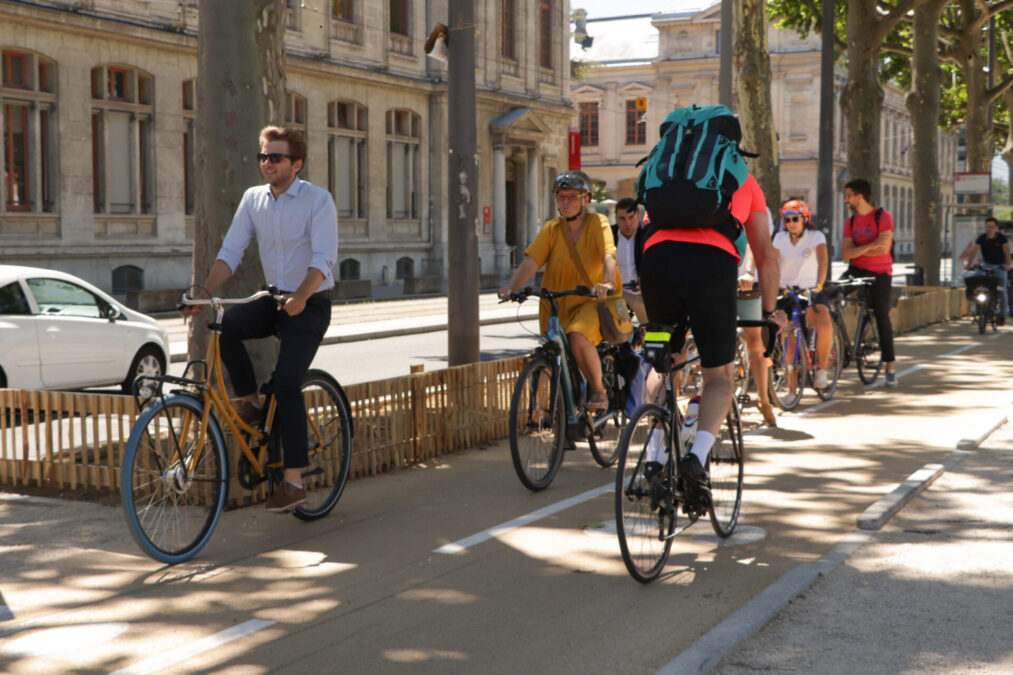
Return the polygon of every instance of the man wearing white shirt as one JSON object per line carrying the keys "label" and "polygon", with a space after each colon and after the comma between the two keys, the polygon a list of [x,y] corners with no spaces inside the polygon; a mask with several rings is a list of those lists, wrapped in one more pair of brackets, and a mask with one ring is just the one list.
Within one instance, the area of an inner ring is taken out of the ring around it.
{"label": "man wearing white shirt", "polygon": [[633,310],[640,324],[646,324],[647,317],[643,299],[638,287],[635,291],[624,286],[628,283],[639,280],[636,263],[638,255],[637,250],[642,249],[644,230],[640,226],[639,210],[636,201],[631,198],[622,198],[616,205],[617,226],[612,227],[617,251],[616,256],[621,278],[624,285],[623,297],[628,306]]}
{"label": "man wearing white shirt", "polygon": [[[267,510],[282,513],[306,501],[301,472],[308,464],[308,444],[301,384],[330,322],[331,308],[330,294],[334,284],[332,270],[337,258],[337,213],[331,193],[298,178],[306,158],[306,144],[297,131],[271,126],[261,130],[258,158],[266,184],[249,188],[244,194],[217,257],[197,298],[208,298],[233,274],[252,239],[256,237],[266,283],[278,288],[287,299],[280,305],[269,296],[252,303],[232,306],[225,314],[222,322],[221,355],[237,396],[242,399],[239,410],[243,419],[256,425],[261,417],[254,370],[243,341],[278,334],[281,342],[273,381],[284,451],[284,480],[267,503]],[[188,312],[195,315],[200,308],[194,305]]]}

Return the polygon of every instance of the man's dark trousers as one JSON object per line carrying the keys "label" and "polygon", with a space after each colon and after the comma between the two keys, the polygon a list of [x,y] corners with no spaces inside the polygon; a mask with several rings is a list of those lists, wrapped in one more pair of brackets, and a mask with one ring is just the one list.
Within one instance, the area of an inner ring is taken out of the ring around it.
{"label": "man's dark trousers", "polygon": [[253,366],[243,342],[247,339],[263,338],[278,334],[280,341],[279,354],[274,374],[274,392],[277,402],[277,418],[281,423],[285,468],[301,468],[308,465],[308,434],[301,388],[303,378],[310,365],[330,323],[331,305],[328,291],[310,296],[302,312],[292,317],[278,307],[278,303],[269,297],[250,303],[233,306],[224,314],[221,341],[221,357],[229,374],[236,396],[240,397],[255,393],[258,389]]}

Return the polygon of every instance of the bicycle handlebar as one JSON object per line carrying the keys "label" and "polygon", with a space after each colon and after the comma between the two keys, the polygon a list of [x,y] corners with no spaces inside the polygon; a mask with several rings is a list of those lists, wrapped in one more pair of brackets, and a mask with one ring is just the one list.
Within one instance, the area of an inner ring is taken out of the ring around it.
{"label": "bicycle handlebar", "polygon": [[587,286],[579,285],[575,289],[564,291],[554,291],[547,289],[540,289],[536,292],[530,287],[526,287],[518,291],[511,292],[509,300],[501,300],[500,304],[510,301],[521,303],[533,295],[547,299],[553,299],[566,296],[577,295],[590,297],[592,295],[591,290]]}
{"label": "bicycle handlebar", "polygon": [[275,286],[264,286],[263,289],[245,298],[237,299],[220,298],[216,297],[206,298],[194,298],[188,297],[186,291],[182,294],[180,303],[177,308],[181,310],[190,305],[231,305],[244,304],[255,301],[261,298],[269,296],[280,302],[285,302],[285,297]]}

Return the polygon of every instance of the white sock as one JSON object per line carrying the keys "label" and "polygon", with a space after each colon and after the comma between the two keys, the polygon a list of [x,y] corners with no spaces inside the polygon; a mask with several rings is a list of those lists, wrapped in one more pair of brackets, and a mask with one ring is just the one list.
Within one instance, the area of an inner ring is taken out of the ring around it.
{"label": "white sock", "polygon": [[647,454],[646,461],[650,462],[652,461],[665,464],[665,455],[666,449],[663,428],[659,427],[653,430],[648,441]]}
{"label": "white sock", "polygon": [[699,459],[702,466],[706,466],[709,453],[716,440],[714,435],[704,430],[698,430],[691,451]]}
{"label": "white sock", "polygon": [[298,484],[291,481],[286,481],[288,484],[298,489],[303,489],[304,487],[303,483],[298,483]]}

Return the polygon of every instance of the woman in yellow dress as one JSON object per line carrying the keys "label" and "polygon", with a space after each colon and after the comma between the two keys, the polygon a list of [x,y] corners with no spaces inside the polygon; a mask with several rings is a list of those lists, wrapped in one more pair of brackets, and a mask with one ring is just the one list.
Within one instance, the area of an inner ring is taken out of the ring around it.
{"label": "woman in yellow dress", "polygon": [[[605,410],[608,404],[602,380],[601,365],[596,347],[602,339],[598,319],[596,299],[604,298],[622,286],[616,262],[616,249],[607,217],[586,211],[591,197],[591,180],[581,171],[568,171],[559,175],[554,182],[556,204],[560,216],[547,222],[525,251],[525,257],[515,272],[509,285],[499,290],[500,299],[508,299],[511,292],[521,289],[541,267],[545,266],[541,287],[557,291],[570,290],[585,282],[575,265],[564,237],[571,237],[587,275],[593,281],[592,296],[567,296],[559,299],[559,321],[566,334],[578,366],[588,382],[590,392],[586,406],[590,409]],[[540,307],[540,330],[544,335],[548,318],[548,306],[544,301]]]}

